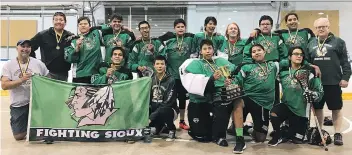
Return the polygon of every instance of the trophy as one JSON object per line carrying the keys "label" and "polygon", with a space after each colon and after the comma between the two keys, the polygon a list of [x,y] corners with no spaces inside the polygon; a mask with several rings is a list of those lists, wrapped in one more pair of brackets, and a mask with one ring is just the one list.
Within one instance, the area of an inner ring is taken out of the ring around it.
{"label": "trophy", "polygon": [[[226,102],[230,102],[237,98],[241,97],[244,94],[241,87],[237,84],[231,84],[225,87],[221,88],[221,97],[222,101]],[[231,77],[231,76],[230,72],[226,66],[222,66],[220,67],[219,67],[222,74],[225,78],[230,79]]]}

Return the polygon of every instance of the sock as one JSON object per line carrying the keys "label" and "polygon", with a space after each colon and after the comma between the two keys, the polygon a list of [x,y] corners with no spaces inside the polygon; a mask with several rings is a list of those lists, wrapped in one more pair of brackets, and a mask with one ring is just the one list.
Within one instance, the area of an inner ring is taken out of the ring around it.
{"label": "sock", "polygon": [[243,137],[243,128],[236,128],[236,136]]}
{"label": "sock", "polygon": [[186,109],[180,109],[180,120],[184,120],[185,110]]}
{"label": "sock", "polygon": [[335,133],[339,133],[341,132],[342,118],[343,120],[342,113],[340,110],[333,110],[332,112],[333,124],[335,131]]}

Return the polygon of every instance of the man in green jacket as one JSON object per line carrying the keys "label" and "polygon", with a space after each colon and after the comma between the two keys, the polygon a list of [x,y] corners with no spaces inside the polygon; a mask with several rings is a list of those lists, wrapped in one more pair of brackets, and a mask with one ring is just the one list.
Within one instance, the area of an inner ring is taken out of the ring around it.
{"label": "man in green jacket", "polygon": [[155,57],[159,55],[164,55],[163,50],[164,47],[161,41],[157,38],[151,38],[150,34],[150,30],[151,28],[148,22],[147,21],[143,21],[138,24],[138,26],[139,30],[142,36],[139,40],[136,40],[133,46],[132,51],[130,54],[129,59],[129,67],[133,72],[137,72],[140,78],[141,77],[147,76],[151,77],[154,72],[153,63]]}
{"label": "man in green jacket", "polygon": [[192,41],[194,34],[190,33],[186,33],[186,22],[182,19],[176,19],[174,22],[174,26],[175,32],[169,32],[159,37],[165,44],[164,52],[167,58],[167,69],[168,73],[172,75],[175,80],[175,88],[177,99],[178,97],[180,112],[180,119],[179,126],[181,129],[188,130],[189,126],[185,123],[184,118],[186,106],[186,102],[187,98],[186,96],[187,92],[183,86],[181,82],[179,72],[179,68],[185,60],[189,59],[193,51],[192,48]]}
{"label": "man in green jacket", "polygon": [[103,62],[100,67],[99,70],[99,74],[95,74],[92,78],[92,83],[95,84],[110,84],[121,81],[126,80],[132,80],[133,78],[131,71],[128,69],[126,64],[126,59],[128,58],[128,54],[124,50],[122,47],[114,47],[112,50],[111,54],[110,63]]}
{"label": "man in green jacket", "polygon": [[72,40],[71,45],[65,48],[65,60],[73,64],[73,83],[91,83],[91,76],[98,73],[98,66],[102,60],[101,49],[101,33],[97,30],[90,31],[90,19],[87,17],[80,17],[78,20],[78,28],[80,32],[79,38]]}
{"label": "man in green jacket", "polygon": [[197,54],[194,56],[199,57],[200,55],[201,50],[200,48],[200,44],[202,40],[207,39],[211,40],[213,42],[214,48],[214,55],[217,55],[217,51],[221,48],[224,41],[225,41],[225,37],[222,35],[218,33],[214,32],[217,25],[217,20],[216,18],[212,16],[208,16],[204,21],[204,32],[202,32],[195,34],[193,41],[194,50],[193,53]]}

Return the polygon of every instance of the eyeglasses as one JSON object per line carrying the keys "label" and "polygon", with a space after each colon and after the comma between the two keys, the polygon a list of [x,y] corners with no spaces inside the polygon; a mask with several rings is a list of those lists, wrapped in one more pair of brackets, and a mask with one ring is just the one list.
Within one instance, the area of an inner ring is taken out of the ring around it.
{"label": "eyeglasses", "polygon": [[325,29],[329,26],[319,26],[317,27],[315,28],[317,29]]}
{"label": "eyeglasses", "polygon": [[299,56],[303,57],[305,55],[302,53],[293,53],[291,54],[295,56]]}

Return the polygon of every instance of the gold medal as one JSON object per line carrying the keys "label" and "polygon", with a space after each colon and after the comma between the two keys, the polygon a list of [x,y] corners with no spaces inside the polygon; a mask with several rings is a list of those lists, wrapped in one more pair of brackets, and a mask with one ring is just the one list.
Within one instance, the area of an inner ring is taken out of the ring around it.
{"label": "gold medal", "polygon": [[25,73],[27,72],[29,64],[30,59],[28,58],[26,65],[25,63],[26,66],[24,70],[22,68],[19,59],[18,61],[18,57],[17,59],[18,65],[20,69],[21,73],[19,74],[19,78],[22,78]]}
{"label": "gold medal", "polygon": [[59,50],[60,48],[60,46],[56,46],[56,49]]}

